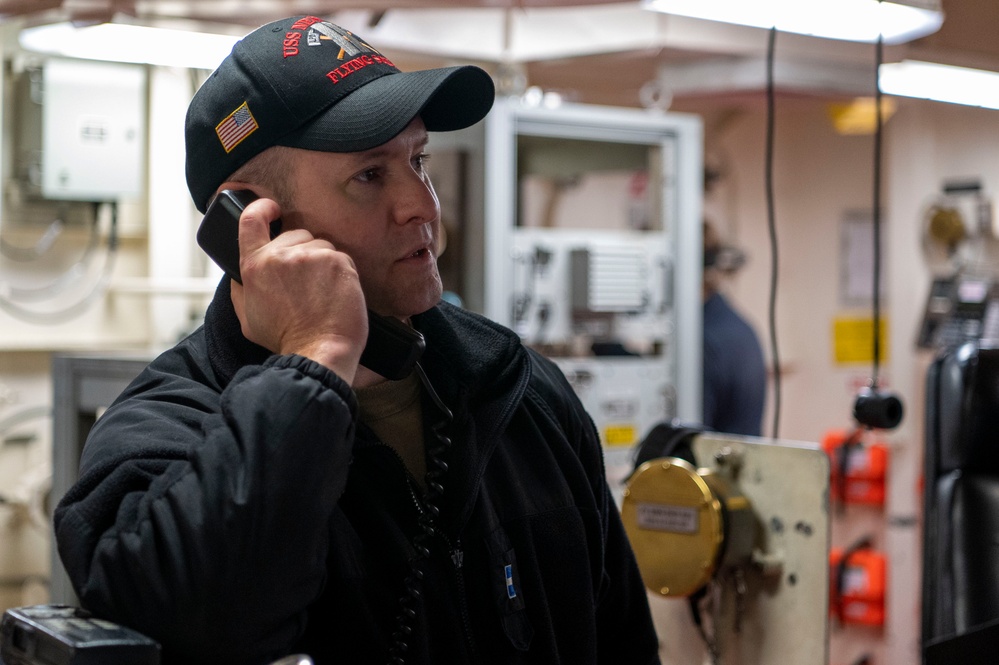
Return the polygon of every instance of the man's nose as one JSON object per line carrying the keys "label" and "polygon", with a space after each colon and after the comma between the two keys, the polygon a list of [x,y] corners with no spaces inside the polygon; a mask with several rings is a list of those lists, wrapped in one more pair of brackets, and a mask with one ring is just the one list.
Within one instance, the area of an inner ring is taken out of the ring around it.
{"label": "man's nose", "polygon": [[439,202],[434,189],[428,177],[420,177],[415,173],[406,179],[406,183],[401,192],[397,220],[399,224],[414,223],[429,223],[439,218]]}

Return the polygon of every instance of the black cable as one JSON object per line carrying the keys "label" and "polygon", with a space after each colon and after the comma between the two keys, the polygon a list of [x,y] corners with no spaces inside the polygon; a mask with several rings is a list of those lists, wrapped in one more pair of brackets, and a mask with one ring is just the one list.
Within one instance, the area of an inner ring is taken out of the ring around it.
{"label": "black cable", "polygon": [[876,42],[875,85],[875,111],[876,125],[874,134],[872,231],[873,235],[872,336],[872,374],[869,386],[860,391],[854,405],[854,418],[867,428],[892,429],[900,424],[904,411],[901,400],[892,393],[881,391],[879,374],[881,355],[881,274],[882,252],[881,247],[882,207],[881,201],[883,136],[882,93],[880,83],[880,68],[883,61],[883,36],[879,35]]}
{"label": "black cable", "polygon": [[709,584],[706,584],[688,597],[688,602],[691,613],[692,620],[709,654],[712,664],[717,663],[719,653],[717,641],[708,633],[703,621],[703,617],[700,605],[707,596],[710,589]]}
{"label": "black cable", "polygon": [[773,407],[772,438],[778,438],[781,406],[781,375],[776,326],[776,304],[778,269],[778,247],[776,231],[773,174],[775,123],[775,89],[774,76],[775,44],[777,31],[775,27],[770,29],[767,53],[767,80],[766,89],[767,104],[765,174],[768,225],[771,249],[771,273],[769,303],[769,327],[772,362],[773,386]]}
{"label": "black cable", "polygon": [[873,229],[873,359],[871,387],[876,390],[879,382],[880,350],[880,298],[881,242],[882,138],[883,133],[882,96],[879,73],[883,58],[883,36],[879,34],[876,44],[875,84],[875,113],[876,123],[874,136],[873,197],[872,223]]}
{"label": "black cable", "polygon": [[408,639],[412,633],[418,605],[421,597],[424,574],[423,565],[430,556],[429,541],[437,533],[436,520],[440,513],[438,503],[444,491],[442,483],[448,467],[443,457],[452,444],[451,440],[444,432],[453,420],[453,414],[437,394],[421,366],[418,362],[414,368],[425,390],[442,416],[431,428],[436,440],[427,449],[426,495],[418,519],[418,530],[411,543],[417,555],[410,561],[410,571],[404,582],[405,590],[399,600],[400,609],[396,619],[396,628],[391,637],[392,642],[389,649],[388,665],[404,665],[406,653],[409,647]]}

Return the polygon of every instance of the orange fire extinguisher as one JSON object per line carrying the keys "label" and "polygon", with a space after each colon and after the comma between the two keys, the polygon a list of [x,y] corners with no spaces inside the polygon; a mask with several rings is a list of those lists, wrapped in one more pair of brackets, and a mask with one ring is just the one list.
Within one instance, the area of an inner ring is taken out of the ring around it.
{"label": "orange fire extinguisher", "polygon": [[880,441],[867,442],[865,435],[867,430],[858,428],[852,431],[838,430],[830,430],[823,439],[822,446],[831,461],[831,478],[830,485],[832,498],[841,504],[846,503],[880,506],[884,504],[885,496],[888,459],[888,446]]}
{"label": "orange fire extinguisher", "polygon": [[879,627],[883,626],[885,617],[885,595],[887,564],[885,554],[873,549],[870,537],[865,537],[846,548],[832,548],[830,555],[830,613],[842,624],[855,624]]}

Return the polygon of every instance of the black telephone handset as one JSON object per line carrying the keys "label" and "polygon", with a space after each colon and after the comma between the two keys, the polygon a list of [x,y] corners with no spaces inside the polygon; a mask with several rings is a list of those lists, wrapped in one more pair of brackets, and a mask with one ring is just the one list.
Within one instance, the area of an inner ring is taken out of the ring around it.
{"label": "black telephone handset", "polygon": [[[423,335],[396,319],[382,316],[368,310],[369,330],[366,345],[360,360],[362,365],[390,380],[399,380],[409,375],[420,358],[425,348]],[[223,190],[212,200],[197,232],[197,240],[202,249],[233,279],[242,284],[239,268],[238,223],[242,210],[257,197],[250,190]],[[271,223],[271,238],[275,237],[281,231],[279,219]]]}

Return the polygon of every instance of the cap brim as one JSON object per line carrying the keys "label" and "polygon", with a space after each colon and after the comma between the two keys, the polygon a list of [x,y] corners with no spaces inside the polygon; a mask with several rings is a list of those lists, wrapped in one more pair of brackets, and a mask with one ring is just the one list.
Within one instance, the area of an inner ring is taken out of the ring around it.
{"label": "cap brim", "polygon": [[489,111],[495,98],[495,90],[491,77],[482,69],[472,66],[453,67],[388,74],[367,83],[318,115],[304,126],[278,140],[277,145],[332,152],[353,152],[371,149],[387,142],[396,136],[417,116],[421,117],[429,131],[451,131],[466,128],[483,119]]}

